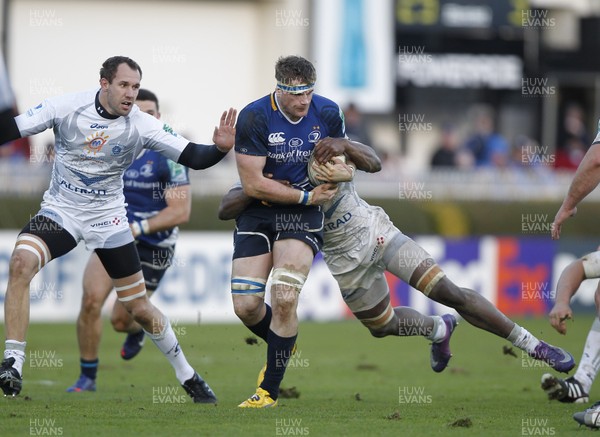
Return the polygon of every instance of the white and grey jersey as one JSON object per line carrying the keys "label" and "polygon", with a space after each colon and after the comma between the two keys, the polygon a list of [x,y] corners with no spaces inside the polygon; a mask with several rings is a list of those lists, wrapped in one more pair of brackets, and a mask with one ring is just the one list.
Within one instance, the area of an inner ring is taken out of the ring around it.
{"label": "white and grey jersey", "polygon": [[55,159],[49,188],[44,195],[44,199],[56,204],[102,208],[117,201],[124,203],[122,174],[144,147],[160,152],[170,159],[176,162],[189,141],[177,134],[157,119],[141,111],[135,104],[128,116],[113,117],[100,115],[99,111],[104,112],[97,97],[99,89],[50,98],[15,118],[22,137],[34,135],[52,127],[55,137]]}
{"label": "white and grey jersey", "polygon": [[366,266],[374,263],[378,260],[386,246],[393,236],[400,233],[382,208],[370,205],[358,196],[352,182],[339,183],[338,191],[332,200],[323,205],[324,219],[324,239],[323,252],[325,260],[334,276],[346,273],[356,269],[361,265]]}
{"label": "white and grey jersey", "polygon": [[331,254],[344,253],[369,244],[370,240],[370,234],[369,229],[373,229],[383,218],[389,220],[388,216],[381,208],[370,205],[359,197],[352,182],[338,183],[339,190],[333,198],[322,206],[324,214],[324,241],[325,251]]}

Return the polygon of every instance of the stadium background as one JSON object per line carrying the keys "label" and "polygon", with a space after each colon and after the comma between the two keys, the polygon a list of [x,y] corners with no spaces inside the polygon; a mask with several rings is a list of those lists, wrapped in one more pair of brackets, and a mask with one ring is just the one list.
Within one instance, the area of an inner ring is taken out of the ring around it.
{"label": "stadium background", "polygon": [[[0,4],[3,46],[20,111],[37,104],[43,98],[96,86],[98,65],[109,56],[123,53],[139,62],[144,72],[143,86],[159,94],[164,121],[194,141],[209,143],[212,130],[222,109],[242,106],[274,89],[273,64],[280,55],[299,54],[315,61],[319,76],[317,92],[335,99],[344,109],[354,102],[364,120],[369,141],[382,157],[385,169],[378,175],[359,175],[357,186],[366,199],[385,208],[398,227],[428,248],[455,282],[478,290],[510,315],[543,317],[549,311],[559,273],[568,262],[597,247],[598,192],[581,205],[579,216],[567,224],[561,241],[550,241],[549,227],[573,173],[555,169],[567,107],[575,102],[583,111],[585,129],[593,139],[600,107],[600,60],[595,56],[600,38],[600,3],[590,0],[423,0],[141,1],[63,1],[1,0]],[[155,299],[171,317],[183,323],[233,321],[228,287],[232,222],[219,222],[215,216],[219,198],[237,178],[232,153],[226,161],[207,171],[192,172],[194,199],[192,219],[184,228],[174,264]],[[18,229],[35,213],[49,177],[51,132],[1,150],[0,182],[0,291],[6,288],[8,258]],[[492,106],[497,131],[506,138],[517,158],[504,166],[434,169],[428,164],[445,126],[452,125],[464,138],[472,127],[473,110],[484,104]],[[32,321],[73,321],[77,314],[85,250],[80,246],[74,253],[49,265],[32,285]],[[347,317],[335,284],[319,258],[301,300],[300,311],[304,319],[335,320]],[[390,276],[393,302],[433,313],[444,311]],[[595,281],[588,281],[575,299],[577,310],[592,312]],[[524,136],[534,141],[524,145],[518,141]]]}

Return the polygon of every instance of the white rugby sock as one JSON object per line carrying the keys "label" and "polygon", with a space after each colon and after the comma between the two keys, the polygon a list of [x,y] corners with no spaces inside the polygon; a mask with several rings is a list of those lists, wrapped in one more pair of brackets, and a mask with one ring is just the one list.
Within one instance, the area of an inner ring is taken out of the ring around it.
{"label": "white rugby sock", "polygon": [[520,348],[528,353],[532,353],[536,347],[540,342],[539,340],[524,328],[515,323],[515,324],[511,332],[507,338],[514,346]]}
{"label": "white rugby sock", "polygon": [[19,373],[19,375],[23,375],[22,371],[25,359],[25,352],[26,342],[21,342],[14,340],[6,340],[5,343],[4,359],[11,358],[15,358],[15,362],[13,366]]}
{"label": "white rugby sock", "polygon": [[583,353],[576,372],[574,376],[576,380],[580,382],[586,393],[589,393],[594,380],[600,368],[600,321],[597,316],[593,322],[587,337]]}
{"label": "white rugby sock", "polygon": [[177,378],[182,384],[194,376],[195,371],[187,361],[168,319],[165,319],[165,326],[162,332],[158,334],[153,334],[145,331],[147,336],[152,339],[154,343],[165,356],[173,367]]}
{"label": "white rugby sock", "polygon": [[446,324],[443,319],[439,316],[431,316],[434,321],[434,324],[431,335],[426,337],[430,340],[435,343],[441,341],[445,337],[447,332],[447,328]]}

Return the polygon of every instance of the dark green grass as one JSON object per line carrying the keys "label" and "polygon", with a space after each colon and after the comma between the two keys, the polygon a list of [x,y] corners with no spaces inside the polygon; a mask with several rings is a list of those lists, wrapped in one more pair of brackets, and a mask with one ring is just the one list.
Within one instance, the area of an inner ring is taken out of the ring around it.
{"label": "dark green grass", "polygon": [[[516,358],[503,352],[506,341],[472,327],[463,321],[458,327],[452,342],[454,356],[447,370],[438,375],[429,368],[429,345],[423,338],[374,338],[356,321],[326,324],[301,323],[298,353],[282,385],[286,388],[295,387],[301,396],[295,399],[280,399],[280,407],[268,410],[248,410],[236,408],[238,404],[254,392],[257,373],[264,361],[265,344],[247,345],[248,330],[239,325],[189,325],[175,327],[189,361],[210,384],[219,398],[218,406],[193,404],[178,385],[171,367],[149,341],[135,360],[125,362],[117,355],[124,337],[115,333],[106,325],[101,349],[98,391],[94,393],[66,393],[65,389],[77,379],[79,372],[74,324],[34,324],[28,333],[28,351],[40,357],[33,368],[33,360],[26,361],[24,390],[18,398],[0,398],[0,435],[131,436],[186,435],[261,436],[275,435],[442,436],[588,435],[588,430],[577,426],[571,416],[585,407],[549,402],[539,387],[540,376],[551,369],[529,359],[516,350]],[[557,335],[545,320],[523,320],[521,324],[540,337],[569,349],[579,360],[591,318],[581,316],[569,325],[569,336]],[[592,400],[600,399],[600,388],[592,389]],[[471,426],[451,426],[457,421]]]}

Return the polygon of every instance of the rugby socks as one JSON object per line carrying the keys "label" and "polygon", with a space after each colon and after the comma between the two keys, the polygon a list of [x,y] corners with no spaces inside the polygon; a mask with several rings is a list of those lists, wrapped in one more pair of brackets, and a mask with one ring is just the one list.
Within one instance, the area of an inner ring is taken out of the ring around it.
{"label": "rugby socks", "polygon": [[589,393],[593,382],[600,368],[600,321],[597,316],[593,322],[585,343],[583,354],[574,377],[582,386],[585,392]]}
{"label": "rugby socks", "polygon": [[13,366],[19,373],[22,377],[23,372],[22,371],[25,360],[25,352],[26,342],[21,342],[14,340],[6,340],[5,343],[4,359],[13,358],[16,360]]}
{"label": "rugby socks", "polygon": [[262,339],[266,342],[268,337],[269,329],[272,317],[272,312],[271,307],[267,304],[265,304],[266,308],[266,313],[262,320],[256,324],[251,326],[246,325],[254,334]]}
{"label": "rugby socks", "polygon": [[435,343],[440,341],[445,338],[447,332],[447,328],[446,324],[443,319],[439,316],[430,316],[433,320],[434,325],[430,335],[425,337]]}
{"label": "rugby socks", "polygon": [[177,378],[182,384],[194,376],[195,372],[194,370],[187,361],[169,321],[165,319],[165,325],[163,331],[158,334],[153,334],[146,331],[146,335],[150,338],[158,348],[165,356],[173,367]]}
{"label": "rugby socks", "polygon": [[99,359],[91,360],[86,360],[80,357],[80,362],[81,374],[91,379],[95,380],[96,378],[99,361]]}
{"label": "rugby socks", "polygon": [[509,341],[516,347],[520,348],[528,353],[533,353],[535,349],[540,342],[537,338],[530,333],[524,328],[515,323],[514,326],[507,339]]}
{"label": "rugby socks", "polygon": [[260,386],[262,388],[268,392],[274,401],[278,398],[280,384],[283,379],[288,362],[292,354],[292,350],[297,338],[297,334],[291,337],[281,337],[269,329],[267,339],[268,346],[267,349],[267,367],[264,375],[264,379]]}

